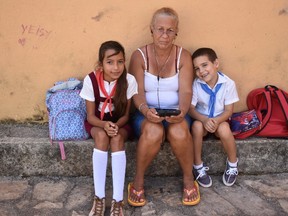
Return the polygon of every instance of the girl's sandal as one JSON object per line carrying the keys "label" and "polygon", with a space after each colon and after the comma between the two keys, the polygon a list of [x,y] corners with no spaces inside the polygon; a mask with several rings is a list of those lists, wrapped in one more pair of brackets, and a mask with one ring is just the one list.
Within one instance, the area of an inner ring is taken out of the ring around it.
{"label": "girl's sandal", "polygon": [[[133,183],[132,182],[128,184],[128,203],[132,206],[137,206],[135,207],[144,206],[146,204],[146,200],[144,196],[144,189],[140,190],[141,191],[137,191],[133,186]],[[138,197],[138,201],[135,201],[131,199],[131,196],[132,194]],[[143,201],[140,201],[141,200]]]}
{"label": "girl's sandal", "polygon": [[[183,205],[187,205],[191,206],[196,205],[200,202],[200,195],[199,186],[197,182],[195,180],[194,183],[194,187],[190,190],[189,190],[185,188],[184,187],[183,193],[184,193],[183,195],[182,202]],[[197,198],[195,200],[189,201],[185,201],[185,197],[189,197],[192,193],[197,193]],[[187,195],[189,196],[185,196],[184,195],[184,194]]]}

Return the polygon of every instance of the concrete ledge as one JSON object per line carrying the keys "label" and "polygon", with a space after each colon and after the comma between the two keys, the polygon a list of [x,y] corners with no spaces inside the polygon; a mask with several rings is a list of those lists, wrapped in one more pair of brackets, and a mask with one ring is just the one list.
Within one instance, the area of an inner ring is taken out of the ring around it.
{"label": "concrete ledge", "polygon": [[[0,124],[0,164],[1,176],[92,176],[92,165],[91,163],[93,144],[92,140],[64,142],[67,160],[62,161],[60,155],[59,145],[51,146],[48,136],[48,125],[10,125]],[[253,137],[245,140],[237,140],[237,145],[239,161],[239,169],[241,174],[256,174],[279,173],[288,172],[288,161],[287,157],[288,145],[288,139],[270,139]],[[181,171],[167,141],[147,172],[147,175],[154,176],[174,176],[181,175]],[[224,171],[226,157],[220,144],[220,141],[210,138],[203,143],[203,159],[210,168],[209,174],[218,174]],[[126,176],[133,176],[135,172],[135,154],[137,140],[126,142],[127,166]],[[110,162],[109,162],[107,175],[111,175]]]}

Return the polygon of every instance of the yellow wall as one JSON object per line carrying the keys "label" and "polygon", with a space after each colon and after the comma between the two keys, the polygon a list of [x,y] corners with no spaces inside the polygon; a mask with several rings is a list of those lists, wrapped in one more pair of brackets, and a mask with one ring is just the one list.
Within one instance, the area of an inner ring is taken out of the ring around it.
{"label": "yellow wall", "polygon": [[0,120],[10,119],[17,120],[24,120],[29,118],[35,120],[45,119],[46,114],[45,97],[46,90],[52,86],[55,81],[64,80],[70,77],[77,77],[81,79],[93,69],[97,58],[99,45],[104,41],[112,39],[117,40],[125,46],[128,62],[132,51],[150,41],[149,24],[152,13],[157,9],[163,6],[173,7],[179,14],[180,20],[180,30],[176,43],[192,52],[199,47],[206,46],[214,48],[218,54],[222,71],[236,81],[241,101],[236,104],[235,111],[246,110],[246,97],[250,90],[269,84],[273,84],[288,91],[288,0],[243,0],[239,1],[217,0],[108,0],[48,0],[0,0]]}

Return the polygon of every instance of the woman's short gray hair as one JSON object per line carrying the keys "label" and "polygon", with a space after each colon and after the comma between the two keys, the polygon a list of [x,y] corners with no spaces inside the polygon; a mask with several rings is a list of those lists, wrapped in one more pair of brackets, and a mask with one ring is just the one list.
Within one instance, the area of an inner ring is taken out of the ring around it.
{"label": "woman's short gray hair", "polygon": [[174,18],[176,22],[176,32],[178,32],[178,26],[179,20],[177,12],[173,9],[168,7],[164,7],[162,8],[161,8],[155,11],[152,17],[152,19],[150,25],[150,27],[151,31],[154,26],[155,22],[155,21],[157,17],[157,16],[161,15],[165,15],[170,16]]}

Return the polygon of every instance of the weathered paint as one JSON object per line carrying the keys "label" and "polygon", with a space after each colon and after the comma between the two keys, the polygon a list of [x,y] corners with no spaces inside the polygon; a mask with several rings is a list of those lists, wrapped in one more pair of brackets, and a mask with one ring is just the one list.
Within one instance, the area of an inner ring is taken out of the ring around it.
{"label": "weathered paint", "polygon": [[16,0],[8,0],[0,3],[0,101],[0,120],[6,119],[23,120],[30,118],[35,120],[45,118],[46,109],[45,102],[45,91],[52,86],[54,82],[72,77],[82,78],[93,69],[97,58],[99,45],[104,41],[112,39],[120,42],[125,46],[128,66],[130,56],[133,50],[151,41],[149,25],[152,14],[155,10],[163,6],[173,7],[179,14],[180,20],[180,30],[176,43],[188,49],[191,53],[201,46],[212,47],[218,54],[221,70],[236,81],[241,101],[235,104],[235,111],[246,110],[246,97],[250,90],[269,84],[273,84],[288,91],[288,74],[288,2],[284,0],[254,0],[231,1],[223,0],[143,0],[139,1],[131,0],[106,1],[94,0],[79,1],[75,0],[48,1]]}

